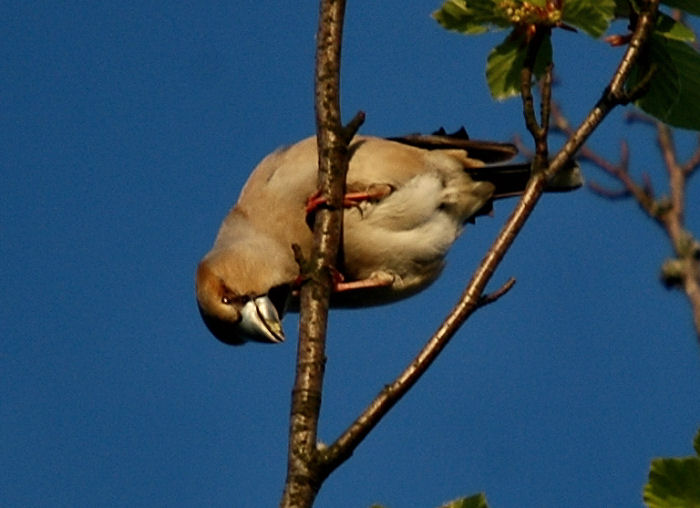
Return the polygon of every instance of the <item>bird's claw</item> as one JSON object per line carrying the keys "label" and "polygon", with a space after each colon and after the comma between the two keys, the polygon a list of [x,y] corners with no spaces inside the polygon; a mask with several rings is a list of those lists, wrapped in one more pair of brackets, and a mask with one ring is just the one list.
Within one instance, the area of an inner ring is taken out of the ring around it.
{"label": "bird's claw", "polygon": [[367,289],[391,286],[395,280],[395,276],[387,272],[376,272],[371,274],[369,278],[347,282],[341,281],[335,283],[334,288],[334,292],[341,292],[359,289]]}
{"label": "bird's claw", "polygon": [[[394,189],[390,184],[377,184],[371,186],[365,191],[345,193],[343,197],[343,208],[359,207],[361,203],[368,201],[376,201],[382,199],[391,193]],[[322,191],[319,189],[307,199],[305,209],[308,223],[308,216],[314,213],[320,207],[328,205],[328,200],[322,195]]]}

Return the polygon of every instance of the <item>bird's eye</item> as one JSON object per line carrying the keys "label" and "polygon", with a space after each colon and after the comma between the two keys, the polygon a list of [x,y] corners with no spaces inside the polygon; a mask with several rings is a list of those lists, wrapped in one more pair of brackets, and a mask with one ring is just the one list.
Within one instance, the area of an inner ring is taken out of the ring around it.
{"label": "bird's eye", "polygon": [[222,304],[227,305],[233,305],[238,303],[242,305],[246,303],[251,298],[247,296],[241,296],[234,294],[229,293],[225,293],[221,298]]}

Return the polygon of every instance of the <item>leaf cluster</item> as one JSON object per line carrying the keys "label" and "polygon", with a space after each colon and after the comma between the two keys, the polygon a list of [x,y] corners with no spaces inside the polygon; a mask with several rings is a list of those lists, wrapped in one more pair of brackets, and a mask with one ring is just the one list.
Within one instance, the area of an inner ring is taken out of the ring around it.
{"label": "leaf cluster", "polygon": [[[518,95],[521,89],[521,73],[529,45],[537,33],[541,38],[535,59],[533,78],[540,78],[553,59],[551,33],[557,29],[581,32],[598,39],[607,32],[614,19],[628,19],[630,28],[635,26],[641,0],[447,0],[432,16],[445,28],[469,35],[479,34],[492,30],[510,30],[505,39],[491,51],[487,59],[486,76],[490,92],[495,99],[502,100]],[[670,125],[696,130],[700,130],[700,55],[692,45],[695,40],[694,32],[681,21],[684,15],[700,15],[700,3],[696,0],[661,0],[666,7],[681,10],[681,16],[674,17],[664,12],[658,12],[654,31],[626,84],[627,91],[636,105],[649,114]],[[609,37],[607,41],[614,45],[628,43],[628,37],[622,35]]]}
{"label": "leaf cluster", "polygon": [[652,461],[649,476],[649,482],[645,485],[643,495],[645,504],[650,508],[685,507],[700,506],[700,429],[694,439],[694,448],[697,455],[683,458],[659,458]]}

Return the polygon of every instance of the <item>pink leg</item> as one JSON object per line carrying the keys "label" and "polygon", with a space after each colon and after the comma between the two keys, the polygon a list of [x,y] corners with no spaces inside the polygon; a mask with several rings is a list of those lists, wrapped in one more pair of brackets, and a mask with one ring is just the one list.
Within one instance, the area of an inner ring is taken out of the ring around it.
{"label": "pink leg", "polygon": [[387,273],[382,273],[378,274],[373,274],[370,278],[348,282],[340,281],[335,283],[334,287],[334,291],[337,292],[349,291],[359,289],[366,289],[390,286],[394,281],[394,277]]}
{"label": "pink leg", "polygon": [[[390,185],[386,184],[372,185],[367,191],[345,193],[342,205],[346,208],[357,206],[364,201],[369,201],[382,199],[391,193],[393,189]],[[307,215],[312,214],[318,207],[327,203],[327,200],[321,196],[321,191],[317,190],[314,194],[307,199],[306,208]]]}
{"label": "pink leg", "polygon": [[[358,289],[367,289],[390,286],[394,281],[394,276],[385,272],[373,273],[369,278],[347,282],[346,283],[343,274],[336,269],[332,267],[333,285],[333,292],[339,292],[350,291]],[[295,295],[298,296],[299,288],[305,279],[300,275],[293,283]]]}

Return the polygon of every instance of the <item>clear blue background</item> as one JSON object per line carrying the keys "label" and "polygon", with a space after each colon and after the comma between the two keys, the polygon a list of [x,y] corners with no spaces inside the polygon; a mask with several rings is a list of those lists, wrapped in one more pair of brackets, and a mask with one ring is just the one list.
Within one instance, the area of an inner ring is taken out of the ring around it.
{"label": "clear blue background", "polygon": [[[60,506],[277,506],[285,477],[288,415],[296,349],[296,315],[285,320],[289,341],[279,346],[226,347],[211,337],[201,322],[193,298],[193,272],[251,169],[268,151],[314,132],[312,75],[317,2],[124,2],[2,2],[0,89],[0,247],[2,291],[0,295],[0,504],[5,507]],[[658,284],[659,264],[671,253],[660,230],[629,201],[612,203],[583,191],[544,198],[494,278],[493,288],[515,275],[518,283],[506,297],[473,316],[431,369],[324,486],[317,500],[318,507],[431,507],[458,496],[485,491],[493,507],[554,506],[638,506],[652,456],[687,455],[700,420],[700,356],[685,297]],[[343,109],[346,121],[360,108],[368,114],[362,133],[393,135],[466,125],[472,137],[502,140],[525,134],[519,102],[493,103],[482,75],[487,52],[504,34],[468,38],[444,31],[429,16],[439,2],[349,2],[343,59]],[[447,272],[432,288],[406,302],[369,310],[332,313],[320,438],[329,443],[410,360],[444,317],[514,204],[499,202],[494,216],[469,227],[450,254]],[[599,95],[623,50],[568,32],[554,34],[559,85],[554,92],[573,121],[580,121]],[[623,136],[631,140],[634,173],[648,172],[663,192],[665,175],[650,128],[623,125],[620,110],[590,142],[614,161]],[[688,187],[688,227],[700,233],[698,178]],[[681,153],[688,156],[695,135],[684,134]],[[587,178],[609,183],[595,168],[585,167]]]}

